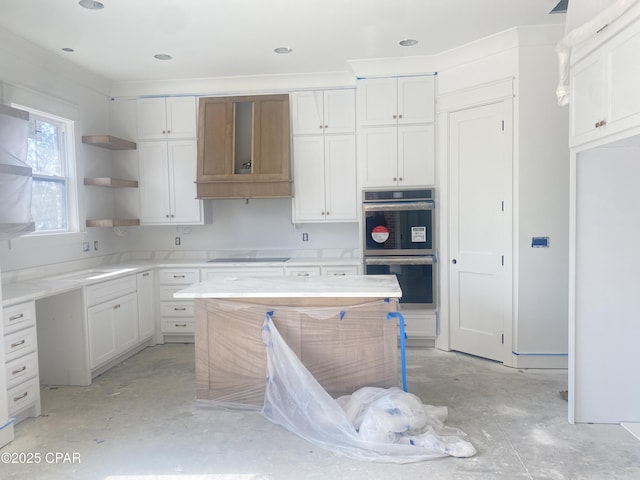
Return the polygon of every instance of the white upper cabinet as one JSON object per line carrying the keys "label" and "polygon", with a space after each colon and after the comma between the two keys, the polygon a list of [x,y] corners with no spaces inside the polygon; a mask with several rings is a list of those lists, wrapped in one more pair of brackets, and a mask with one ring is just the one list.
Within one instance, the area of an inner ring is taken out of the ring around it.
{"label": "white upper cabinet", "polygon": [[[571,98],[570,102],[571,128],[571,146],[575,146],[627,130],[640,124],[640,64],[637,57],[640,50],[640,18],[625,28],[614,23],[610,24],[594,38],[576,49],[572,54],[574,61],[571,67]],[[594,48],[600,44],[600,48]]]}
{"label": "white upper cabinet", "polygon": [[433,123],[435,119],[435,80],[433,75],[426,76],[415,76],[388,78],[362,79],[358,81],[357,95],[358,125],[363,126],[398,125],[421,123]]}
{"label": "white upper cabinet", "polygon": [[184,140],[167,142],[141,142],[138,149],[139,159],[140,179],[139,183],[141,224],[203,224],[202,201],[196,199],[196,140]]}
{"label": "white upper cabinet", "polygon": [[353,89],[337,89],[335,90],[295,92],[291,94],[291,108],[292,116],[294,178],[293,219],[294,223],[309,222],[357,222],[357,192],[355,117],[355,93]]}
{"label": "white upper cabinet", "polygon": [[187,139],[196,138],[197,132],[196,100],[194,96],[181,96],[179,97],[142,98],[137,100],[138,140]]}
{"label": "white upper cabinet", "polygon": [[292,129],[294,135],[311,134],[355,133],[355,91],[351,89],[339,89],[337,90],[295,92],[291,94],[291,107]]}

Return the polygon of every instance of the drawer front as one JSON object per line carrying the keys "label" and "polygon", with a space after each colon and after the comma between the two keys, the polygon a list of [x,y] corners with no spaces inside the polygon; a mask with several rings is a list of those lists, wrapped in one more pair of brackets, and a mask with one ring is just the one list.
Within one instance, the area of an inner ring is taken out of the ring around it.
{"label": "drawer front", "polygon": [[199,269],[177,269],[175,270],[161,270],[159,274],[159,283],[164,284],[185,284],[187,285],[199,282]]}
{"label": "drawer front", "polygon": [[182,290],[187,287],[184,285],[159,285],[159,296],[161,301],[179,301],[179,299],[175,299],[173,295],[176,291]]}
{"label": "drawer front", "polygon": [[192,319],[165,318],[163,318],[161,324],[162,322],[162,333],[184,333],[193,334],[194,330],[194,323]]}
{"label": "drawer front", "polygon": [[23,357],[17,359],[6,364],[7,387],[10,389],[31,378],[37,377],[38,373],[38,360],[37,353],[34,352]]}
{"label": "drawer front", "polygon": [[312,276],[319,276],[321,272],[321,268],[318,266],[310,266],[306,267],[285,267],[285,276],[301,276],[305,277]]}
{"label": "drawer front", "polygon": [[223,267],[218,268],[210,268],[202,270],[202,278],[204,282],[215,277],[223,276],[227,277],[234,276],[251,276],[255,277],[270,276],[282,276],[284,272],[283,267],[239,267],[235,268]]}
{"label": "drawer front", "polygon": [[194,317],[194,306],[192,300],[187,302],[161,302],[160,311],[161,309],[161,316],[166,317],[166,316],[175,317]]}
{"label": "drawer front", "polygon": [[36,328],[32,327],[25,330],[21,330],[5,336],[5,358],[7,362],[16,359],[29,353],[35,352],[37,348]]}
{"label": "drawer front", "polygon": [[29,302],[4,308],[3,313],[4,333],[5,335],[19,330],[34,326],[36,322],[35,311],[35,302]]}
{"label": "drawer front", "polygon": [[10,416],[15,414],[27,407],[38,401],[39,397],[39,385],[38,378],[34,378],[28,381],[8,390],[7,394],[8,400],[8,410]]}
{"label": "drawer front", "polygon": [[353,265],[351,266],[332,266],[322,267],[322,274],[326,276],[337,276],[354,275],[358,275],[358,266]]}
{"label": "drawer front", "polygon": [[109,281],[87,287],[86,288],[86,294],[87,306],[95,305],[136,291],[136,275],[131,275],[123,278]]}

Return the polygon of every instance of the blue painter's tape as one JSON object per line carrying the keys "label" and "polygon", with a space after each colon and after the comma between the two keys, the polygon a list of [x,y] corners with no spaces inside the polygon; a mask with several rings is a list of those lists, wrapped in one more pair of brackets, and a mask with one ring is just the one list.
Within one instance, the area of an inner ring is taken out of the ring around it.
{"label": "blue painter's tape", "polygon": [[399,320],[400,354],[401,352],[401,363],[402,379],[403,389],[406,393],[408,391],[407,387],[406,370],[406,342],[405,321],[403,315],[399,312],[389,312],[387,316],[388,320],[392,318],[398,318]]}
{"label": "blue painter's tape", "polygon": [[342,321],[344,317],[346,312],[343,310],[341,311],[340,312],[340,320]]}

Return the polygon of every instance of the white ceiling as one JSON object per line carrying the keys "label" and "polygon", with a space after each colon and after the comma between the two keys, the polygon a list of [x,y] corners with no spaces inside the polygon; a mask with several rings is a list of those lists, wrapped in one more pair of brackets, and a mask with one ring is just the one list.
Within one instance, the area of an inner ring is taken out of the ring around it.
{"label": "white ceiling", "polygon": [[[565,14],[548,14],[559,0],[101,0],[105,7],[101,10],[90,10],[80,7],[77,0],[0,0],[0,26],[28,40],[116,82],[292,73],[341,72],[349,70],[348,60],[409,56],[432,55],[515,26],[565,23]],[[397,43],[406,37],[420,41],[414,47],[402,47]],[[275,54],[273,48],[289,45],[294,51],[287,55]],[[156,53],[167,53],[174,58],[166,62],[154,59]],[[72,54],[62,51],[63,47],[74,48]]]}

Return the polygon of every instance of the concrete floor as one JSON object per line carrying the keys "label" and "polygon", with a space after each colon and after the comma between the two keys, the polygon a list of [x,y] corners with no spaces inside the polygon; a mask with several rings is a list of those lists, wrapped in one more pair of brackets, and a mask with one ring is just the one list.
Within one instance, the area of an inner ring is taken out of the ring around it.
{"label": "concrete floor", "polygon": [[[89,479],[110,480],[141,479],[181,480],[368,479],[422,478],[467,480],[524,479],[548,480],[605,479],[640,479],[640,441],[618,425],[568,425],[567,405],[558,392],[567,388],[565,370],[518,370],[469,356],[430,349],[407,351],[408,389],[422,398],[424,403],[449,406],[448,425],[462,429],[479,453],[470,459],[447,458],[412,464],[398,465],[362,462],[338,456],[295,436],[256,413],[213,409],[194,402],[194,374],[193,345],[171,345],[150,347],[96,379],[90,387],[42,387],[42,417],[26,420],[16,426],[16,440],[0,451],[40,454],[40,464],[0,464],[1,479]],[[54,452],[68,454],[67,460],[79,459],[79,463],[50,463]]]}

